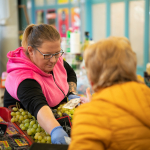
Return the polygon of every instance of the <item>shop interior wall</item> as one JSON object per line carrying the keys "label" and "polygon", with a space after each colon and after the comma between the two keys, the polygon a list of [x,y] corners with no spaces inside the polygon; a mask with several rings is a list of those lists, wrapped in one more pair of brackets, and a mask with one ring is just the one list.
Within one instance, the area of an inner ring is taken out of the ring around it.
{"label": "shop interior wall", "polygon": [[150,0],[92,0],[92,21],[93,39],[95,39],[95,41],[111,36],[123,36],[127,37],[130,41],[134,52],[136,53],[137,59],[137,74],[144,75],[144,71],[146,70],[146,66],[149,61],[150,57],[149,50],[150,41],[149,40],[149,33],[150,27],[149,23],[150,19]]}
{"label": "shop interior wall", "polygon": [[[80,1],[79,6],[81,10],[81,24],[82,42],[84,38],[84,31],[89,31],[90,33],[91,38],[92,38],[96,41],[99,38],[103,38],[107,37],[111,35],[111,24],[114,24],[111,20],[111,4],[115,10],[115,6],[111,3],[115,0],[88,0],[84,1],[85,0]],[[0,26],[1,36],[1,43],[2,43],[0,48],[1,50],[1,56],[2,58],[0,59],[1,63],[1,72],[5,70],[6,70],[6,64],[7,60],[6,56],[7,52],[14,49],[18,47],[20,43],[18,41],[18,33],[17,35],[18,30],[22,30],[23,31],[27,25],[24,15],[24,13],[20,8],[19,11],[19,26],[18,28],[17,8],[16,10],[17,4],[17,0],[13,0],[13,2],[9,0],[10,4],[10,16],[8,20],[8,24],[5,26]],[[137,71],[137,73],[143,75],[143,72],[146,68],[146,64],[148,63],[149,59],[149,28],[149,13],[145,15],[144,33],[143,42],[144,40],[143,50],[141,51],[144,51],[143,57],[143,61],[144,61],[142,66],[138,66]],[[20,0],[20,5],[26,5],[28,9],[28,15],[30,19],[30,23],[36,23],[35,17],[36,18],[35,14],[38,9],[46,9],[45,12],[48,8],[52,8],[49,6],[39,7],[35,7],[34,2],[34,0],[30,0],[24,1],[25,0]],[[125,36],[130,39],[129,34],[129,2],[135,0],[116,0],[115,1],[115,3],[124,2],[125,9],[124,16],[124,22],[121,24],[124,24],[124,36]],[[149,11],[149,7],[150,5],[149,0],[145,0],[145,13]],[[105,23],[101,23],[101,21],[97,17],[101,17],[101,20],[105,20]],[[100,10],[98,4],[102,4]],[[57,9],[61,7],[60,5],[59,7],[55,5]],[[92,14],[97,14],[100,13],[100,16],[98,15],[94,15]],[[69,5],[70,8],[74,5]],[[96,35],[95,34],[95,33],[101,33]],[[11,44],[6,44],[8,42]],[[146,5],[147,3],[148,5],[147,7]],[[95,39],[96,36],[96,40]]]}
{"label": "shop interior wall", "polygon": [[8,0],[9,4],[9,17],[6,21],[6,24],[4,25],[0,25],[0,76],[4,70],[5,71],[6,71],[6,67],[7,61],[8,60],[6,55],[7,55],[8,52],[14,50],[19,46],[18,35],[18,7],[17,0]]}
{"label": "shop interior wall", "polygon": [[[146,65],[149,61],[149,12],[150,0],[79,0],[79,6],[81,10],[81,27],[82,43],[84,40],[84,34],[85,30],[90,32],[90,36],[94,41],[111,36],[111,35],[116,36],[124,36],[128,38],[130,40],[134,50],[136,52],[138,60],[137,73],[143,76],[143,73],[146,69]],[[74,6],[70,3],[67,5],[59,5],[57,4],[57,0],[55,0],[55,4],[54,7],[52,6],[37,7],[34,3],[34,0],[30,0],[32,1],[32,19],[33,23],[36,23],[36,11],[42,9],[46,12],[47,8],[55,8],[56,10],[62,7],[68,7],[69,9]],[[142,13],[137,17],[141,17],[141,22],[140,20],[136,20],[134,17],[135,10],[133,9],[139,9]],[[138,7],[134,8],[136,4]],[[44,2],[46,5],[46,0]],[[57,25],[58,27],[58,23],[57,21]],[[69,21],[69,25],[70,27],[70,23]],[[137,42],[138,44],[135,43]]]}
{"label": "shop interior wall", "polygon": [[72,3],[71,0],[68,0],[68,3],[66,4],[57,4],[58,0],[52,0],[56,2],[55,3],[51,5],[48,5],[47,2],[49,0],[45,0],[40,3],[44,3],[43,5],[39,6],[39,5],[37,6],[35,2],[37,1],[35,0],[31,0],[32,5],[31,12],[31,22],[35,24],[37,23],[36,18],[37,17],[36,14],[38,10],[43,10],[44,14],[44,23],[47,23],[46,16],[47,10],[51,9],[55,9],[56,11],[56,16],[57,14],[56,21],[56,26],[58,30],[58,10],[62,8],[68,8],[69,12],[69,27],[71,27],[71,8],[75,7],[79,7],[80,9],[80,14],[81,24],[80,28],[81,36],[81,40],[83,43],[84,39],[84,33],[85,31],[89,31],[90,35],[90,38],[92,38],[92,28],[91,15],[92,15],[91,11],[91,6],[92,0],[74,0],[75,2],[76,3]]}

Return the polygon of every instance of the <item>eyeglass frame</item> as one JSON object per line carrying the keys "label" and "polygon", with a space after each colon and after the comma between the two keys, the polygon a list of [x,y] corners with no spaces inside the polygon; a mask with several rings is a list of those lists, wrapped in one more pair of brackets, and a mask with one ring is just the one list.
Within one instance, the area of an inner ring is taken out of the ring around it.
{"label": "eyeglass frame", "polygon": [[[61,57],[64,53],[62,49],[61,50],[60,52],[53,54],[44,54],[39,50],[35,47],[32,48],[34,48],[41,53],[44,57],[44,59],[50,59],[57,54],[62,53],[61,56],[57,57],[54,58],[58,58]],[[45,58],[45,56],[50,56],[50,58]]]}

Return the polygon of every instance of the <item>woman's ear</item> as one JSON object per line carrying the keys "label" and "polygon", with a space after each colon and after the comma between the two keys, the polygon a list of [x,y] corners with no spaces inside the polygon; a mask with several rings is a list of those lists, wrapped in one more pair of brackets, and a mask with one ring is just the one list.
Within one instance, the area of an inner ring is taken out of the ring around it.
{"label": "woman's ear", "polygon": [[29,45],[27,50],[29,54],[29,57],[33,58],[31,57],[33,57],[33,53],[34,51],[32,47],[30,46]]}
{"label": "woman's ear", "polygon": [[93,87],[94,84],[91,80],[89,73],[88,74],[88,79],[91,86]]}

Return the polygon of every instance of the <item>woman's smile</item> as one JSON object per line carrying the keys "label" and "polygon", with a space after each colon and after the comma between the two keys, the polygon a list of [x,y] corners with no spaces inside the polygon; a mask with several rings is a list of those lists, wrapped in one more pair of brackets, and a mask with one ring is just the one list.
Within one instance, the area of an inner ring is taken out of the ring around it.
{"label": "woman's smile", "polygon": [[49,64],[47,65],[49,68],[53,68],[55,64]]}

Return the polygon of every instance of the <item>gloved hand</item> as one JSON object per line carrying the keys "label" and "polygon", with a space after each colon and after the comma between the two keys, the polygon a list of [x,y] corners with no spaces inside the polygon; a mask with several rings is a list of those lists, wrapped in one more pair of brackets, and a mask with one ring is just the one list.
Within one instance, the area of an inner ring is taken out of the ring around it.
{"label": "gloved hand", "polygon": [[63,130],[62,126],[58,126],[54,128],[51,132],[51,140],[52,144],[65,144],[66,145],[67,144],[65,140],[64,136],[68,137],[68,134]]}
{"label": "gloved hand", "polygon": [[79,98],[81,97],[76,95],[70,94],[68,97],[69,102],[71,99]]}

